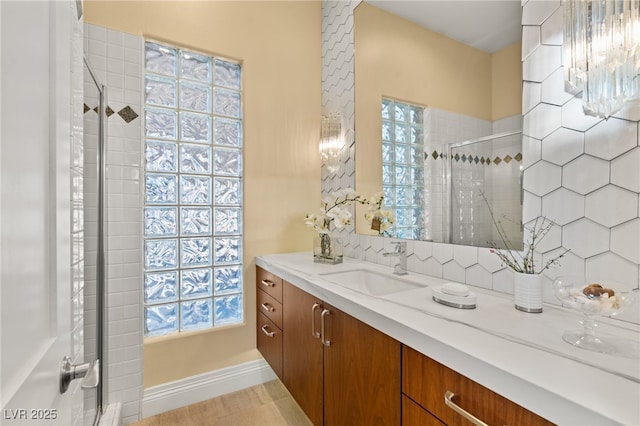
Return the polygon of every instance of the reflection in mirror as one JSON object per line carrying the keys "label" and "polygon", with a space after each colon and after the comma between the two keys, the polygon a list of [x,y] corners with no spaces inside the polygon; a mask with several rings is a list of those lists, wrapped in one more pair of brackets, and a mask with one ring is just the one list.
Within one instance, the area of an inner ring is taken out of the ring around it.
{"label": "reflection in mirror", "polygon": [[[522,229],[522,156],[520,152],[522,135],[517,131],[488,136],[475,140],[450,145],[446,163],[450,166],[447,174],[450,199],[450,235],[448,239],[450,243],[477,246],[485,246],[489,241],[495,248],[506,249],[516,246],[523,240]],[[427,162],[439,161],[432,157]]]}
{"label": "reflection in mirror", "polygon": [[[522,84],[520,40],[490,52],[467,45],[362,1],[354,11],[355,79],[356,189],[361,195],[384,191],[386,206],[396,212],[396,224],[389,234],[394,237],[479,246],[489,246],[496,242],[488,206],[481,194],[485,194],[497,219],[515,229],[510,235],[515,246],[522,244],[520,191]],[[376,5],[384,4],[386,9],[396,4],[406,6],[415,3],[422,8],[435,7],[438,13],[445,13],[449,4],[469,3],[437,1],[407,2],[375,1]],[[374,234],[361,211],[356,211],[356,233]],[[511,135],[496,138],[490,136],[506,133]],[[514,18],[519,29],[520,17]]]}
{"label": "reflection in mirror", "polygon": [[392,210],[395,214],[395,224],[387,233],[398,238],[413,239],[432,239],[432,231],[426,227],[428,221],[422,220],[425,216],[425,159],[423,121],[424,107],[382,98],[382,186],[384,197],[384,207]]}

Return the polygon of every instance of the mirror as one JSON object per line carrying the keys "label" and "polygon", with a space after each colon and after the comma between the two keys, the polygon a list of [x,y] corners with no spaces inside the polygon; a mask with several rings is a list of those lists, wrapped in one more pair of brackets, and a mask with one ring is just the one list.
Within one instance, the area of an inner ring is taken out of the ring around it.
{"label": "mirror", "polygon": [[[521,1],[412,1],[368,0],[359,4],[354,11],[356,167],[356,189],[359,194],[385,193],[385,203],[395,211],[396,222],[389,235],[394,237],[478,246],[501,245],[492,216],[503,225],[513,246],[522,245],[521,138],[522,120]],[[378,235],[359,208],[356,214],[356,233]]]}

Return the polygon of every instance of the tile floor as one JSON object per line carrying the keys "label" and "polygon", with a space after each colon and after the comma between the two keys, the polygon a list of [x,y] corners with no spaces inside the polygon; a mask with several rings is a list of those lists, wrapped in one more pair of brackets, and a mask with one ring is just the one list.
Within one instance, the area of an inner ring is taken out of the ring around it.
{"label": "tile floor", "polygon": [[150,417],[133,424],[132,426],[272,426],[304,426],[311,425],[311,423],[280,381],[275,380],[239,391]]}

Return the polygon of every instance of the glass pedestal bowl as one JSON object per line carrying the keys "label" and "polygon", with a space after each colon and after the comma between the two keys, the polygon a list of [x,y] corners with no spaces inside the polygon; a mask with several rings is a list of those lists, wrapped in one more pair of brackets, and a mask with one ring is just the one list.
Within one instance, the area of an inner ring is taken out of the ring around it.
{"label": "glass pedestal bowl", "polygon": [[575,277],[559,277],[553,283],[553,290],[556,297],[562,302],[563,306],[582,312],[584,316],[581,322],[583,329],[563,333],[563,340],[568,343],[579,348],[601,353],[619,355],[629,357],[640,357],[640,342],[616,336],[606,335],[602,333],[596,333],[598,315],[612,317],[621,313],[634,302],[637,296],[637,292],[624,292],[617,290],[615,286],[604,283],[600,284],[589,284],[583,279]]}

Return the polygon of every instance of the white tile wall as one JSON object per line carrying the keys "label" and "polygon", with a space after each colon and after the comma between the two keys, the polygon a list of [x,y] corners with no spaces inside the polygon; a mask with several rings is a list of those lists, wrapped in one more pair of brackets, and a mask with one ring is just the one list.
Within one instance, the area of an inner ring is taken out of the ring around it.
{"label": "white tile wall", "polygon": [[[121,402],[123,422],[127,424],[139,420],[142,391],[142,344],[143,340],[142,291],[141,181],[142,145],[142,86],[143,38],[93,25],[85,24],[85,52],[100,81],[107,86],[108,105],[114,112],[108,119],[108,137],[106,145],[106,247],[106,352],[103,363],[105,370],[106,404]],[[117,113],[128,106],[139,116],[128,123]],[[95,176],[88,166],[85,172],[85,182],[90,183]],[[87,221],[95,221],[95,209],[86,209]],[[96,156],[94,151],[86,153],[88,163]],[[87,196],[87,202],[95,201],[95,197]],[[95,130],[92,123],[86,131]],[[96,114],[91,110],[85,115]]]}
{"label": "white tile wall", "polygon": [[[71,98],[72,102],[71,133],[71,183],[72,233],[71,237],[72,247],[72,263],[71,267],[72,287],[71,293],[73,314],[72,323],[72,349],[71,356],[75,363],[82,362],[85,348],[84,343],[84,239],[85,232],[83,217],[84,204],[83,187],[83,125],[82,104],[83,84],[82,77],[83,61],[82,56],[83,26],[77,15],[74,2],[69,2],[69,8],[71,28]],[[83,425],[84,416],[84,393],[80,388],[78,383],[73,383],[68,392],[73,392],[73,410],[72,417],[73,425]]]}
{"label": "white tile wall", "polygon": [[[619,281],[625,289],[638,288],[640,284],[639,243],[640,176],[638,170],[638,110],[623,110],[607,122],[583,114],[580,100],[564,93],[561,76],[562,27],[560,17],[560,0],[523,1],[523,111],[524,219],[529,222],[542,213],[560,222],[546,248],[552,251],[536,254],[542,261],[550,259],[562,252],[562,248],[553,249],[560,239],[561,247],[572,250],[562,260],[561,266],[546,273],[545,301],[557,303],[549,289],[551,280],[561,274],[585,275],[588,280],[607,279]],[[323,1],[323,107],[332,106],[352,121],[353,113],[353,85],[338,82],[354,80],[353,55],[353,9],[358,2]],[[513,275],[486,249],[471,248],[477,255],[477,263],[464,267],[464,280],[458,266],[462,266],[451,246],[426,242],[411,242],[408,246],[408,270],[438,276],[453,276],[469,284],[511,293],[513,285]],[[342,237],[346,242],[345,255],[391,265],[391,261],[380,254],[389,244],[389,238],[380,243],[380,237],[360,236],[350,230]],[[344,168],[331,177],[323,168],[322,191],[355,185],[353,145],[343,160]],[[618,212],[618,201],[608,209],[594,206],[598,200],[610,200],[613,194],[623,194],[622,212]],[[640,309],[631,309],[618,318],[638,323]],[[587,136],[591,140],[585,153]],[[587,215],[586,203],[591,206]]]}

